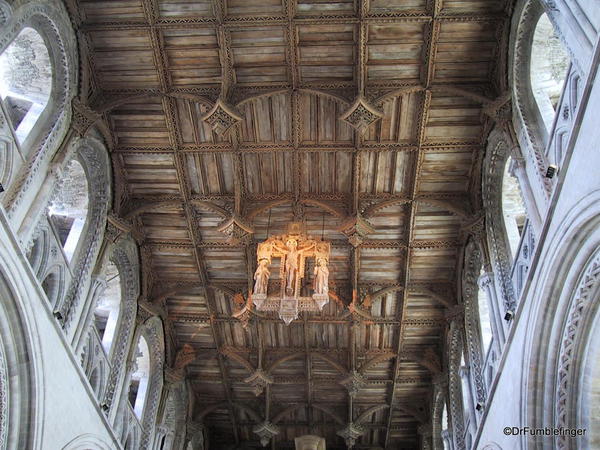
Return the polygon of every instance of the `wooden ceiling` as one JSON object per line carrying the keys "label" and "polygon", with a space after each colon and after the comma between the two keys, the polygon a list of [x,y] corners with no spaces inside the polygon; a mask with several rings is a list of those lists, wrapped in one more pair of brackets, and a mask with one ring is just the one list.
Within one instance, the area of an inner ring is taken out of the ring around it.
{"label": "wooden ceiling", "polygon": [[[144,296],[165,318],[171,357],[187,343],[197,356],[185,369],[196,399],[192,416],[208,428],[212,448],[261,447],[254,427],[268,419],[280,431],[270,442],[271,448],[293,448],[293,438],[308,433],[326,437],[328,449],[347,448],[338,433],[352,423],[363,428],[354,448],[419,448],[419,426],[430,421],[432,381],[444,368],[444,338],[447,312],[456,302],[456,283],[462,226],[475,212],[472,193],[489,123],[481,104],[498,95],[503,71],[501,42],[506,36],[510,13],[505,0],[122,0],[116,1],[72,0],[70,8],[91,77],[92,107],[103,115],[110,136],[117,194],[116,213],[133,223],[142,249]],[[293,219],[305,222],[309,234],[332,241],[330,288],[337,296],[319,313],[304,313],[288,327],[274,315],[262,313],[244,324],[232,315],[243,306],[236,292],[247,296],[254,272],[256,243],[281,232]],[[383,116],[361,133],[339,118],[359,94]],[[202,120],[220,96],[243,119],[222,136]],[[250,239],[231,244],[217,227],[233,216],[254,228]],[[355,248],[341,230],[358,216],[373,227]],[[274,380],[257,396],[246,379],[260,367]]]}

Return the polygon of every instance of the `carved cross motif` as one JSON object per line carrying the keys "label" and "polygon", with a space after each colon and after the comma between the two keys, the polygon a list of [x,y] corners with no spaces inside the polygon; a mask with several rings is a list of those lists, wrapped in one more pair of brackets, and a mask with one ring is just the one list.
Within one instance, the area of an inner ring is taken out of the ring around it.
{"label": "carved cross motif", "polygon": [[[278,310],[280,318],[287,324],[296,319],[300,310],[320,311],[329,300],[328,280],[329,276],[328,264],[331,244],[327,242],[310,238],[305,235],[301,222],[293,222],[289,224],[287,234],[270,238],[258,245],[257,254],[258,265],[254,277],[255,282],[252,300],[258,310]],[[314,258],[315,262],[313,286],[313,293],[311,297],[301,297],[302,281],[305,276],[306,258]],[[273,258],[281,258],[279,274],[280,284],[280,291],[278,296],[268,296],[268,285],[271,274],[269,267]]]}

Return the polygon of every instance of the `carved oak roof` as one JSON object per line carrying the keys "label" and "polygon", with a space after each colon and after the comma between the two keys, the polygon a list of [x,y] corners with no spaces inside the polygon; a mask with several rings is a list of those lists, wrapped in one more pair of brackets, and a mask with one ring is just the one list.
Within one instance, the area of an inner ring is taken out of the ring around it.
{"label": "carved oak roof", "polygon": [[[473,219],[475,177],[490,123],[481,109],[499,95],[505,71],[504,42],[510,17],[505,0],[201,0],[71,0],[69,5],[81,42],[82,59],[87,62],[82,81],[91,93],[89,104],[111,142],[117,198],[115,212],[131,225],[141,245],[144,301],[164,316],[170,357],[184,347],[198,356],[183,369],[194,390],[193,419],[206,425],[215,449],[237,444],[260,448],[259,435],[277,427],[271,448],[293,448],[293,438],[305,434],[325,436],[328,448],[346,448],[340,433],[351,423],[361,431],[354,448],[419,448],[418,426],[429,421],[433,377],[444,369],[443,340],[446,309],[456,304],[455,288],[462,224]],[[303,220],[310,234],[332,241],[330,287],[335,296],[321,313],[304,313],[288,326],[270,313],[233,316],[243,308],[254,274],[256,243],[284,231],[288,221]]]}

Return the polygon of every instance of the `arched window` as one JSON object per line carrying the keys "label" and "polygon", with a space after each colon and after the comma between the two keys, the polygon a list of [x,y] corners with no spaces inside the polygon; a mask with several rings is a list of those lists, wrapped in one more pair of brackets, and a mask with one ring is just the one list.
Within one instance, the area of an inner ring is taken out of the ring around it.
{"label": "arched window", "polygon": [[57,190],[48,208],[48,215],[63,249],[68,261],[72,260],[83,232],[87,217],[88,210],[89,196],[87,177],[81,164],[78,160],[74,158],[68,164],[62,178],[60,187]]}
{"label": "arched window", "polygon": [[545,126],[547,130],[551,129],[557,107],[564,85],[570,60],[547,15],[543,13],[539,18],[533,36],[530,65],[530,80],[533,94]]}
{"label": "arched window", "polygon": [[107,283],[106,288],[100,296],[98,303],[94,311],[94,322],[104,349],[107,354],[109,354],[116,332],[119,315],[121,309],[122,291],[121,280],[118,268],[112,261],[109,260],[105,273]]}
{"label": "arched window", "polygon": [[526,211],[518,181],[509,171],[512,159],[510,156],[505,165],[502,183],[502,210],[504,219],[504,223],[511,253],[513,261],[517,252],[526,219]]}
{"label": "arched window", "polygon": [[135,361],[134,370],[131,376],[128,399],[138,419],[142,420],[144,409],[149,379],[150,365],[150,355],[148,345],[146,340],[142,335],[138,342],[135,355]]}
{"label": "arched window", "polygon": [[[487,294],[483,288],[479,287],[477,296],[479,317],[482,345],[482,351],[484,358],[488,351],[492,340],[492,336],[491,319]],[[480,276],[484,274],[483,266],[480,272]]]}
{"label": "arched window", "polygon": [[29,135],[48,103],[52,88],[52,67],[48,51],[43,39],[36,30],[27,27],[23,29],[0,56],[0,95],[4,112],[8,118],[13,131],[19,143],[23,143]]}

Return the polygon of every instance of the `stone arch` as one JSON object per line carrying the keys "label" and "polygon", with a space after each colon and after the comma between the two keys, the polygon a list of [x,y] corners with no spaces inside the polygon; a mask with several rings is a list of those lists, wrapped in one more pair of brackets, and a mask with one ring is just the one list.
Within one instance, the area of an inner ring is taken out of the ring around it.
{"label": "stone arch", "polygon": [[48,270],[41,282],[42,288],[45,292],[50,305],[54,306],[59,302],[63,295],[65,288],[65,270],[63,266],[59,265],[56,265]]}
{"label": "stone arch", "polygon": [[[151,448],[157,418],[158,408],[163,389],[164,353],[165,349],[163,325],[161,319],[155,316],[150,318],[139,327],[133,342],[137,343],[142,336],[145,339],[148,345],[150,353],[150,370],[148,386],[144,410],[140,421],[142,425],[142,433],[139,443],[139,450],[146,450]],[[132,345],[133,350],[136,345]]]}
{"label": "stone arch", "polygon": [[539,18],[544,12],[543,6],[539,0],[521,0],[517,5],[514,10],[511,34],[509,65],[509,83],[512,87],[513,111],[513,124],[524,155],[533,165],[537,185],[548,201],[551,189],[551,181],[543,176],[548,163],[545,153],[545,146],[548,142],[549,136],[533,92],[530,79],[532,44],[534,35]]}
{"label": "stone arch", "polygon": [[164,440],[163,448],[160,441],[155,442],[155,448],[158,450],[168,450],[181,448],[185,435],[185,431],[187,412],[187,391],[184,383],[182,382],[170,385],[164,396],[165,400],[162,405],[162,411],[159,412],[160,420],[161,435]]}
{"label": "stone arch", "polygon": [[446,395],[439,382],[433,386],[434,387],[432,399],[431,426],[433,450],[444,450],[444,445],[442,437],[443,426],[442,422],[442,418],[445,402],[446,404]]}
{"label": "stone arch", "polygon": [[91,434],[83,434],[71,441],[61,449],[63,450],[110,450],[115,447],[108,443],[99,436]]}
{"label": "stone arch", "polygon": [[111,166],[107,151],[103,143],[94,138],[76,138],[70,145],[70,152],[82,165],[87,179],[89,194],[88,209],[86,222],[73,259],[73,280],[63,302],[55,309],[55,313],[62,323],[65,330],[69,330],[74,321],[76,311],[83,296],[88,283],[90,274],[97,257],[104,233],[107,214],[111,198]]}
{"label": "stone arch", "polygon": [[34,238],[30,249],[27,254],[27,257],[34,272],[38,278],[45,272],[49,261],[50,251],[49,231],[45,228],[40,230],[36,237]]}
{"label": "stone arch", "polygon": [[483,375],[483,356],[478,301],[478,279],[483,263],[482,251],[479,244],[475,240],[470,239],[465,247],[463,263],[461,274],[461,295],[464,308],[465,352],[470,369],[471,381],[475,394],[476,401],[482,405],[485,403],[487,395],[485,381]]}
{"label": "stone arch", "polygon": [[37,361],[33,354],[34,342],[38,340],[32,333],[31,325],[24,316],[21,299],[9,281],[14,279],[2,268],[0,272],[0,325],[0,448],[7,449],[33,448],[40,435],[39,427],[35,418],[35,411],[42,411],[38,398]]}
{"label": "stone arch", "polygon": [[[0,137],[0,183],[5,190],[9,186],[13,173],[14,158],[15,158],[14,152],[14,148],[13,144],[11,140]],[[0,128],[1,130],[2,121],[0,118]]]}
{"label": "stone arch", "polygon": [[547,14],[543,13],[538,18],[533,32],[530,64],[530,81],[535,101],[547,131],[551,130],[554,119],[556,115],[560,97],[565,84],[570,63],[570,59],[562,43],[558,38],[551,22]]}
{"label": "stone arch", "polygon": [[26,159],[16,177],[12,182],[3,199],[3,203],[7,209],[7,216],[13,220],[18,213],[21,218],[27,213],[20,206],[26,206],[28,201],[35,197],[33,185],[39,186],[42,180],[40,174],[45,171],[54,153],[65,136],[69,126],[71,115],[70,103],[76,94],[78,83],[78,63],[75,33],[72,28],[69,16],[63,3],[58,0],[34,1],[23,3],[16,7],[0,33],[0,52],[4,50],[25,27],[33,28],[43,39],[47,48],[53,72],[51,93],[49,103],[39,118],[34,128],[24,143],[24,147],[28,149]]}
{"label": "stone arch", "polygon": [[451,322],[449,329],[446,348],[449,349],[448,370],[449,377],[448,382],[449,406],[449,416],[455,450],[465,450],[464,431],[465,433],[463,398],[461,380],[459,372],[461,364],[461,357],[463,349],[462,332],[459,321],[455,320]]}
{"label": "stone arch", "polygon": [[137,300],[140,293],[139,266],[139,253],[136,245],[131,238],[119,241],[107,250],[108,254],[119,270],[122,284],[121,310],[116,328],[115,338],[111,350],[110,358],[111,368],[105,393],[102,403],[107,409],[111,408],[122,371],[125,366],[128,350],[134,331],[137,308]]}
{"label": "stone arch", "polygon": [[[539,285],[545,287],[539,290],[532,286],[536,295],[532,300],[531,316],[526,319],[531,323],[526,341],[530,342],[523,359],[523,367],[529,367],[521,395],[528,400],[523,403],[524,417],[531,426],[571,427],[580,428],[593,425],[585,415],[599,398],[593,395],[592,373],[597,373],[594,359],[597,355],[594,346],[599,342],[600,302],[600,220],[595,207],[600,199],[600,191],[595,191],[580,201],[564,218],[546,247],[546,251],[539,260],[549,261],[539,268]],[[534,448],[590,448],[588,435],[566,440],[561,437],[544,437],[536,441]]]}
{"label": "stone arch", "polygon": [[508,239],[506,234],[502,209],[502,183],[505,167],[510,154],[509,140],[504,131],[495,128],[488,138],[483,168],[482,183],[483,200],[485,213],[485,235],[491,267],[497,281],[494,285],[498,291],[498,297],[502,299],[505,310],[514,310],[517,302],[511,277],[511,268],[512,264],[509,249]]}

